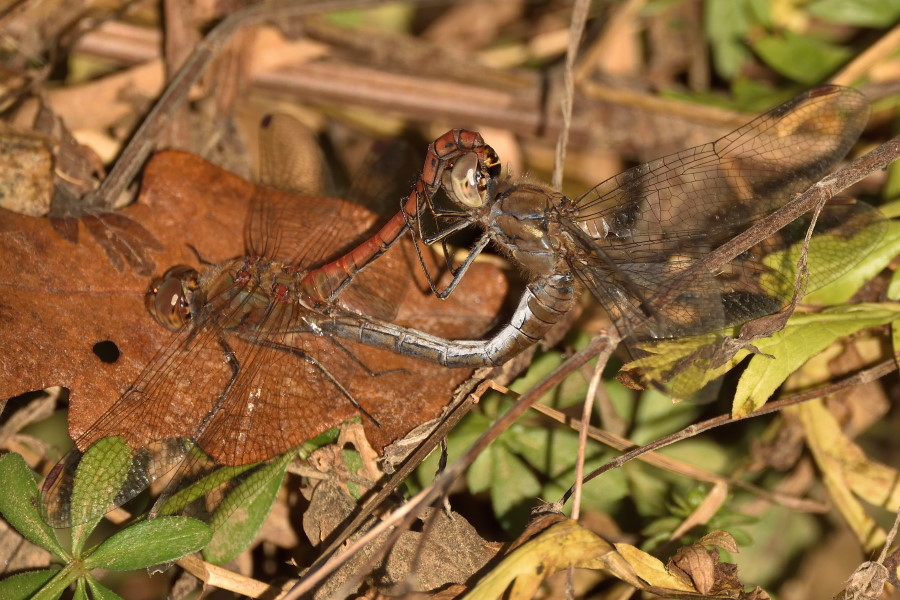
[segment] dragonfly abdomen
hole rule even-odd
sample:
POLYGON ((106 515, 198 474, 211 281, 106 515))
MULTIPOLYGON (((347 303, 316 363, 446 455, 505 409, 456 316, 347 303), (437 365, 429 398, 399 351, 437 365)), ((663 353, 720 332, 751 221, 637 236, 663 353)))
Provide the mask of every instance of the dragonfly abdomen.
POLYGON ((487 340, 449 340, 389 323, 350 314, 342 315, 321 324, 323 332, 454 368, 471 368, 500 365, 540 340, 577 302, 577 290, 572 274, 565 273, 550 276, 533 283, 527 287, 513 316, 508 323, 487 340))

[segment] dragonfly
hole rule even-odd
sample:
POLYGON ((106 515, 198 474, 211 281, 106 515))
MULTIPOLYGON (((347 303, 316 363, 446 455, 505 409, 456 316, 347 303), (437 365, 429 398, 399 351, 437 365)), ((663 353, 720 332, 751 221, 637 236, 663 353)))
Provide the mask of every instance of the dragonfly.
MULTIPOLYGON (((544 186, 503 179, 499 157, 475 131, 451 130, 430 145, 422 174, 397 215, 370 239, 334 261, 308 271, 302 268, 314 246, 286 247, 285 241, 304 239, 288 231, 297 218, 289 205, 255 203, 246 228, 247 255, 201 273, 187 267, 175 267, 152 287, 147 304, 158 321, 179 332, 174 344, 148 367, 128 392, 82 438, 45 481, 44 497, 52 523, 67 523, 72 478, 85 448, 106 436, 121 435, 136 452, 126 482, 113 504, 121 504, 180 462, 194 443, 221 464, 244 464, 272 457, 301 441, 281 432, 273 436, 252 435, 254 413, 272 406, 286 409, 297 397, 279 397, 260 383, 279 381, 284 389, 320 387, 335 390, 368 418, 374 419, 342 383, 343 373, 315 362, 338 337, 449 367, 497 366, 532 345, 575 306, 584 287, 605 307, 623 336, 637 339, 687 336, 777 311, 789 301, 793 284, 763 259, 798 238, 786 236, 749 249, 714 273, 698 267, 706 255, 810 186, 842 159, 863 130, 869 105, 859 92, 835 86, 815 89, 765 114, 719 140, 641 165, 603 182, 574 201, 544 186), (461 266, 447 261, 454 278, 442 291, 427 277, 435 293, 445 298, 454 290, 481 251, 492 243, 527 275, 528 282, 512 318, 486 340, 452 340, 401 326, 355 309, 350 292, 380 255, 408 229, 424 244, 445 243, 450 234, 474 225, 484 231, 461 266), (210 390, 196 415, 161 410, 159 397, 193 393, 210 390), (122 427, 126 415, 142 415, 140 433, 122 427), (198 368, 219 361, 216 371, 198 368), (272 261, 274 255, 292 257, 285 262, 272 261)), ((859 203, 828 210, 826 233, 852 244, 824 258, 823 276, 833 278, 845 271, 878 239, 878 213, 859 203)))
MULTIPOLYGON (((450 235, 473 225, 482 232, 461 265, 453 265, 445 246, 447 264, 454 277, 444 289, 431 288, 439 296, 448 297, 480 252, 491 244, 523 272, 528 283, 509 322, 486 340, 444 340, 378 321, 336 318, 328 324, 328 332, 452 367, 500 365, 539 340, 574 307, 585 288, 603 306, 633 356, 642 356, 642 342, 699 336, 778 312, 792 303, 797 270, 787 261, 805 237, 809 219, 800 219, 713 270, 703 261, 716 249, 771 214, 827 174, 850 150, 868 121, 869 105, 863 94, 850 88, 824 85, 792 99, 717 140, 633 167, 572 199, 544 185, 500 178, 498 157, 490 151, 458 153, 444 176, 446 197, 443 206, 431 195, 423 195, 419 204, 402 206, 408 224, 424 244, 445 243, 450 235)), ((885 221, 878 211, 861 202, 829 203, 819 215, 813 240, 819 242, 810 263, 807 289, 815 289, 847 272, 883 237, 885 221)), ((470 138, 472 134, 456 131, 444 136, 470 138)))
MULTIPOLYGON (((379 373, 370 371, 363 356, 324 330, 334 315, 363 319, 394 317, 407 284, 394 271, 407 260, 376 261, 400 236, 407 227, 404 216, 395 216, 370 238, 329 263, 323 260, 355 234, 361 211, 350 203, 298 202, 295 197, 266 190, 251 202, 244 233, 245 255, 201 270, 176 264, 151 283, 145 301, 150 314, 161 325, 175 332, 171 342, 154 357, 120 398, 75 441, 75 447, 53 469, 42 487, 45 518, 52 526, 63 527, 100 516, 130 500, 157 479, 182 464, 199 449, 216 465, 237 466, 266 461, 359 413, 372 424, 397 431, 403 411, 390 409, 416 395, 404 393, 412 386, 421 389, 414 364, 399 362, 397 368, 379 373), (133 452, 128 473, 108 504, 72 507, 76 476, 86 450, 99 441, 113 436, 122 438, 133 452)), ((465 134, 439 138, 427 150, 425 164, 405 204, 416 206, 445 185, 444 171, 456 155, 474 153, 488 160, 481 136, 465 134)), ((273 138, 291 138, 291 122, 265 120, 261 144, 269 160, 262 160, 270 172, 291 171, 290 166, 270 164, 289 159, 273 138)))

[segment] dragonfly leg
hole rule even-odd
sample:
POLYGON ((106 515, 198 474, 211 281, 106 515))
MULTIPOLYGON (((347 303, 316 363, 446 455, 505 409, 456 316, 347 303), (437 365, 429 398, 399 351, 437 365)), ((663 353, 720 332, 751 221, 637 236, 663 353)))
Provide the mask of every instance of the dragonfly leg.
POLYGON ((423 236, 422 228, 416 225, 422 222, 419 218, 405 213, 407 222, 414 239, 414 245, 419 263, 431 290, 439 299, 446 299, 454 291, 465 272, 490 241, 490 236, 486 232, 473 247, 463 264, 458 267, 453 267, 446 241, 447 236, 462 229, 470 224, 464 221, 457 223, 436 235, 431 237, 423 236), (444 289, 440 289, 433 278, 426 265, 419 243, 421 241, 428 245, 440 240, 442 244, 442 248, 448 269, 453 276, 452 280, 444 289))
POLYGON ((432 288, 433 292, 441 299, 446 299, 455 289, 466 272, 477 257, 484 249, 490 241, 490 235, 485 232, 472 248, 465 260, 455 271, 451 266, 446 247, 444 245, 445 256, 447 257, 448 267, 453 275, 452 280, 443 291, 439 291, 432 288))
POLYGON ((235 353, 224 337, 219 336, 218 342, 224 353, 225 361, 229 366, 232 372, 228 381, 215 404, 207 413, 200 422, 197 432, 198 436, 204 431, 213 417, 217 414, 224 404, 240 374, 241 370, 241 365, 235 353))
POLYGON ((212 262, 206 259, 202 256, 200 252, 193 244, 187 243, 186 246, 190 249, 197 259, 200 264, 207 267, 211 267, 216 266, 217 263, 212 262))
POLYGON ((398 373, 410 373, 407 369, 400 368, 396 369, 391 369, 383 371, 375 371, 369 368, 357 355, 347 348, 335 337, 325 334, 332 343, 342 351, 355 363, 371 377, 380 377, 386 375, 398 373))
POLYGON ((261 346, 270 348, 289 353, 304 360, 313 366, 323 374, 353 406, 380 428, 381 424, 364 408, 359 403, 353 396, 330 371, 315 358, 302 350, 288 345, 271 342, 256 341, 255 343, 261 346))

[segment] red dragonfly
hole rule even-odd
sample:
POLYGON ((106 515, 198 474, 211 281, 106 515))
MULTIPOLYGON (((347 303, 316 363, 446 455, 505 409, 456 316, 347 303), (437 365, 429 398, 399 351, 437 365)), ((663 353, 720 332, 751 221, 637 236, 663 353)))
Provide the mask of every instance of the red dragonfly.
MULTIPOLYGON (((245 230, 246 255, 201 271, 180 264, 152 283, 146 306, 160 324, 176 332, 172 341, 149 363, 128 390, 81 436, 44 482, 43 495, 47 522, 59 527, 96 517, 127 501, 182 461, 196 445, 217 464, 235 466, 267 460, 360 412, 369 421, 397 434, 417 424, 401 423, 403 411, 390 408, 416 397, 408 388, 423 387, 414 375, 415 365, 395 356, 399 368, 379 373, 371 373, 363 357, 323 330, 335 315, 363 320, 374 317, 389 318, 395 314, 407 283, 381 259, 361 274, 362 267, 385 251, 407 227, 402 214, 387 223, 371 240, 313 271, 305 266, 321 264, 327 252, 334 253, 334 242, 351 238, 360 211, 351 204, 321 201, 300 203, 290 195, 267 193, 253 200, 245 230), (122 437, 133 451, 131 466, 121 489, 109 490, 115 499, 111 504, 79 508, 73 518, 72 496, 76 472, 84 452, 98 440, 112 436, 122 437)), ((442 137, 429 147, 425 165, 406 205, 422 204, 445 184, 444 171, 458 153, 482 155, 480 135, 442 137)))

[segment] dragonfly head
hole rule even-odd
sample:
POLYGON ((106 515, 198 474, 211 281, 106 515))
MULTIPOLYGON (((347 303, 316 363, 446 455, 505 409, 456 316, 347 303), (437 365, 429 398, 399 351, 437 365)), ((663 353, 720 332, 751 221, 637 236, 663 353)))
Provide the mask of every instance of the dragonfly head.
POLYGON ((481 153, 469 152, 464 154, 454 162, 451 168, 445 171, 442 176, 442 181, 444 189, 452 201, 464 208, 477 209, 485 206, 491 197, 501 174, 501 164, 497 155, 490 146, 483 146, 481 153))
POLYGON ((186 265, 178 265, 169 269, 160 277, 153 281, 145 297, 145 305, 153 317, 163 326, 173 331, 180 329, 191 319, 191 302, 194 292, 198 286, 198 274, 196 270, 186 265))

